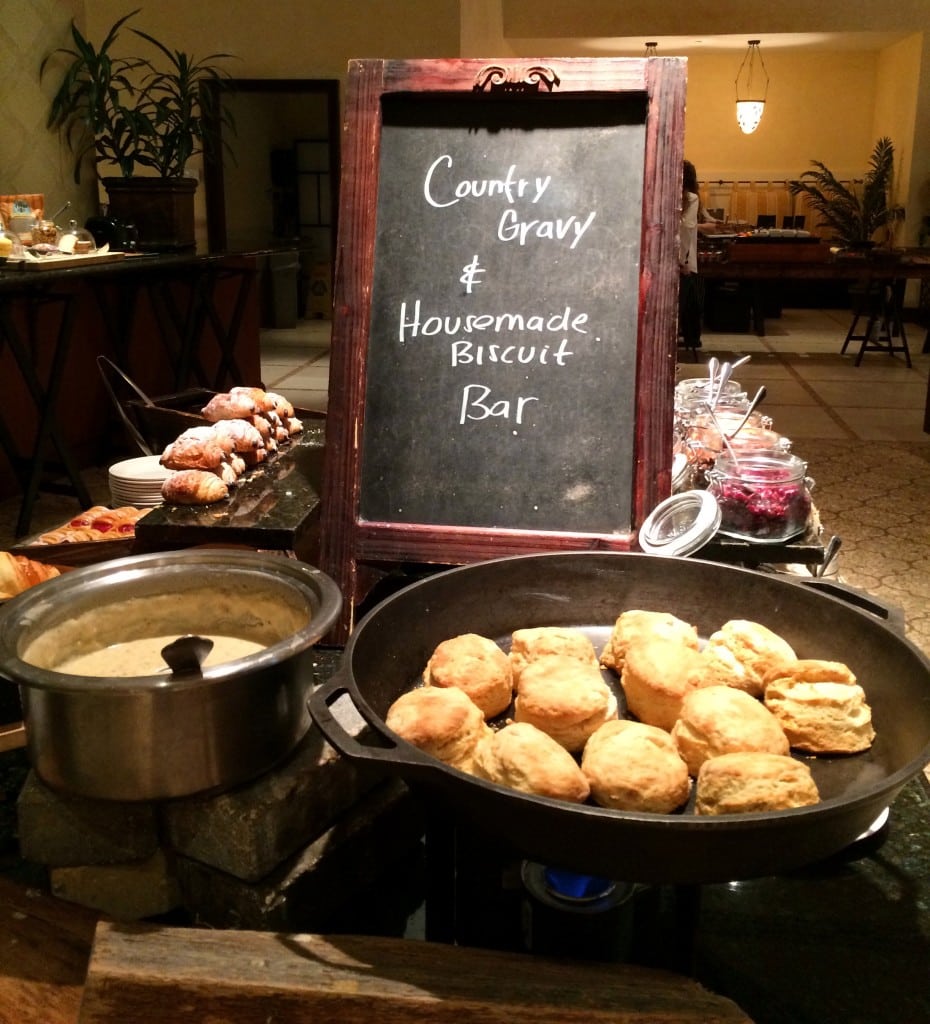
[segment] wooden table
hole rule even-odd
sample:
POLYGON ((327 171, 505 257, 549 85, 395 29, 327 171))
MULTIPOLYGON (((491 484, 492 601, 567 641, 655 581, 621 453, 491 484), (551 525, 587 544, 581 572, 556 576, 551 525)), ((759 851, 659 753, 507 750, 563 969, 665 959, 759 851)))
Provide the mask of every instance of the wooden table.
MULTIPOLYGON (((760 337, 765 335, 764 312, 761 293, 763 284, 788 280, 801 281, 843 281, 863 288, 878 284, 893 284, 910 280, 930 280, 930 250, 903 250, 899 258, 868 257, 864 255, 832 256, 828 259, 812 258, 807 246, 799 246, 795 259, 778 253, 779 259, 766 257, 766 247, 758 246, 758 255, 754 258, 744 256, 738 259, 701 257, 698 270, 705 280, 747 282, 752 298, 753 328, 760 337)), ((925 340, 923 352, 930 351, 925 340)))
MULTIPOLYGON (((904 287, 908 280, 930 280, 930 249, 906 249, 895 251, 898 258, 870 255, 839 255, 824 259, 805 259, 804 247, 798 247, 797 259, 767 259, 764 247, 760 246, 757 258, 724 259, 704 257, 699 264, 699 272, 705 280, 746 282, 749 287, 754 332, 760 336, 765 336, 763 286, 768 283, 791 280, 800 281, 844 281, 863 289, 885 285, 889 286, 894 308, 893 317, 902 332, 901 309, 904 287)), ((928 384, 923 430, 930 434, 930 378, 928 384)), ((930 353, 930 331, 928 329, 921 350, 923 354, 930 353)))
POLYGON ((5 455, 14 480, 5 480, 7 467, 0 461, 0 492, 12 483, 23 495, 16 536, 28 534, 33 506, 39 490, 51 488, 56 473, 67 478, 67 488, 84 508, 91 503, 80 476, 80 466, 101 458, 111 432, 113 414, 95 360, 104 353, 150 393, 156 395, 194 383, 217 390, 234 383, 257 383, 260 377, 256 254, 200 254, 192 252, 167 255, 132 254, 119 261, 35 269, 35 265, 8 263, 0 269, 0 377, 12 385, 0 412, 0 455, 5 455))

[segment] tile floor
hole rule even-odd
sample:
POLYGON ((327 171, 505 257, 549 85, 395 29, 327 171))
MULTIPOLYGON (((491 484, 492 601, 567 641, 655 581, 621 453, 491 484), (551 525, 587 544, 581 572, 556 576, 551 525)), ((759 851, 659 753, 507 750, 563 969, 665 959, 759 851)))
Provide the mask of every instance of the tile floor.
MULTIPOLYGON (((780 318, 766 320, 766 335, 705 333, 697 363, 682 349, 678 377, 705 375, 707 359, 712 355, 724 360, 750 354, 750 362, 739 368, 738 377, 751 394, 763 383, 767 390, 763 410, 779 422, 775 426, 794 440, 820 439, 905 442, 930 445, 930 436, 922 430, 930 356, 922 352, 925 329, 910 324, 909 341, 913 366, 909 370, 901 354, 866 353, 860 366, 855 366, 856 345, 851 345, 846 355, 839 354, 850 316, 843 310, 787 310, 780 318)), ((321 411, 327 409, 330 321, 307 319, 294 328, 262 331, 262 367, 265 386, 284 393, 298 406, 321 411)))
POLYGON ((323 412, 327 409, 331 322, 323 319, 308 319, 300 322, 295 329, 263 329, 261 336, 261 363, 265 387, 285 394, 294 405, 310 410, 323 412))

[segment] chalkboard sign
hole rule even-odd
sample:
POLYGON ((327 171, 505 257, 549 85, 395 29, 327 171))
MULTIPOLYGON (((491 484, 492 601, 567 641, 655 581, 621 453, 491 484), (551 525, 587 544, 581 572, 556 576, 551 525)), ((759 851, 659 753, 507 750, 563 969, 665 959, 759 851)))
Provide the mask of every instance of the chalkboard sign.
POLYGON ((474 61, 352 62, 341 196, 320 563, 345 589, 349 629, 354 602, 365 592, 358 570, 401 562, 459 563, 477 558, 549 548, 632 547, 638 526, 669 487, 683 104, 684 61, 661 59, 562 61, 511 70, 474 61))
POLYGON ((644 156, 644 100, 526 103, 512 97, 490 105, 472 98, 425 102, 394 96, 383 104, 380 177, 362 461, 360 516, 363 520, 599 533, 629 532, 631 521, 631 465, 616 456, 633 438, 637 324, 632 312, 638 292, 644 156))

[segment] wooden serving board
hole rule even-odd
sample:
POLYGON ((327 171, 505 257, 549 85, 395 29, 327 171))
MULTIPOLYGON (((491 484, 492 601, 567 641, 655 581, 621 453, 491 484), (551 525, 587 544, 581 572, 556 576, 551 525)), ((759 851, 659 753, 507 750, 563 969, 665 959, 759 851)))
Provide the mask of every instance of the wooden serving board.
POLYGON ((439 1024, 480 1021, 484 1024, 714 1024, 753 1024, 732 1001, 712 994, 692 979, 663 971, 625 965, 543 960, 532 956, 395 938, 299 935, 100 923, 96 932, 78 1024, 176 1024, 177 1020, 223 1021, 227 1024, 324 1024, 410 1024, 417 1021, 439 1024))
POLYGON ((77 1020, 86 971, 99 913, 56 899, 31 887, 27 888, 5 878, 0 878, 0 1021, 21 1024, 74 1024, 77 1020))

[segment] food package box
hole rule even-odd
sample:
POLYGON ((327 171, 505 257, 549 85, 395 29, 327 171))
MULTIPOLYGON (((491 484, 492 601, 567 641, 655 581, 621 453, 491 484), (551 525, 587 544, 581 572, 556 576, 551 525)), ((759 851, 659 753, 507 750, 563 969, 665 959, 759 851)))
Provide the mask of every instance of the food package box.
POLYGON ((332 294, 329 264, 318 262, 311 265, 308 280, 307 317, 311 318, 330 319, 332 314, 332 294))

